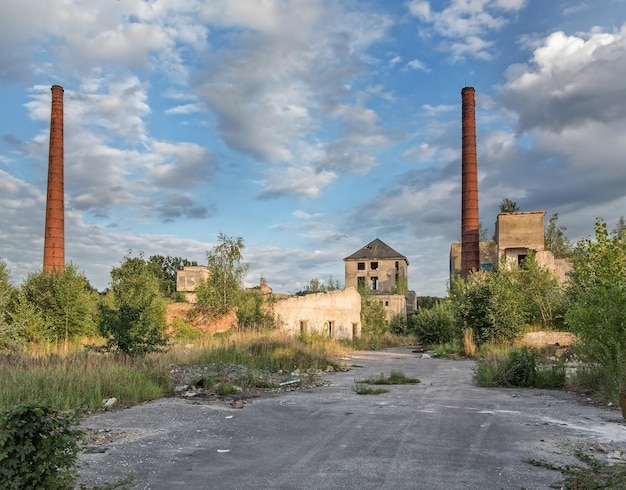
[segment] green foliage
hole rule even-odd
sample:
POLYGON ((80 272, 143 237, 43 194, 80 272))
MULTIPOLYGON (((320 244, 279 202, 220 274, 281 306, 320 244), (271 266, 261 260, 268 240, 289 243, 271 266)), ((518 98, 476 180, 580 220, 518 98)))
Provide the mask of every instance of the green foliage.
POLYGON ((178 341, 191 341, 198 340, 202 338, 206 335, 203 331, 187 323, 181 318, 178 317, 173 320, 172 325, 174 332, 174 338, 178 341))
POLYGON ((417 299, 417 303, 418 309, 428 309, 432 307, 438 302, 445 298, 430 296, 418 296, 417 299))
POLYGON ((401 334, 405 334, 407 330, 407 322, 403 314, 399 313, 392 318, 389 324, 389 330, 394 334, 400 335, 401 334))
POLYGON ((523 291, 515 281, 515 271, 501 267, 492 272, 479 271, 471 273, 466 280, 457 279, 451 289, 451 294, 457 315, 457 327, 461 331, 469 327, 473 330, 475 342, 479 345, 483 343, 511 343, 520 333, 527 316, 524 301, 523 291))
POLYGON ((605 222, 599 219, 595 225, 595 240, 585 239, 578 244, 571 284, 572 305, 566 314, 566 320, 571 329, 581 339, 581 353, 584 359, 602 366, 609 375, 616 391, 626 383, 626 241, 619 231, 608 232, 605 222))
POLYGON ((240 292, 243 287, 243 280, 250 266, 240 263, 243 259, 242 251, 245 247, 241 237, 233 238, 220 233, 218 237, 218 243, 211 251, 207 252, 207 257, 209 273, 209 278, 201 282, 196 291, 199 304, 205 308, 209 316, 215 318, 222 316, 237 306, 237 301, 240 296, 240 292))
POLYGON ((434 304, 431 308, 419 308, 417 313, 409 317, 408 324, 408 330, 416 335, 420 342, 427 344, 433 344, 446 343, 452 341, 458 333, 455 326, 455 315, 452 302, 449 300, 440 300, 434 304))
POLYGON ((566 374, 564 364, 560 362, 552 365, 545 365, 543 356, 538 350, 524 346, 524 347, 506 352, 493 351, 478 361, 474 373, 474 380, 481 386, 493 386, 558 389, 562 389, 565 384, 566 374))
POLYGON ((544 234, 545 249, 550 250, 556 259, 572 257, 573 252, 573 247, 570 241, 565 235, 566 227, 558 225, 558 212, 552 215, 546 228, 544 234))
POLYGON ((394 285, 392 287, 390 291, 391 294, 396 294, 403 295, 407 293, 408 291, 408 278, 404 277, 399 277, 396 281, 394 285))
POLYGON ((61 271, 41 272, 30 274, 22 285, 14 305, 10 314, 22 336, 31 341, 67 342, 77 337, 95 333, 98 315, 98 294, 90 285, 84 274, 80 273, 74 264, 69 264, 61 271))
POLYGON ((176 293, 176 287, 177 271, 181 270, 186 266, 192 265, 192 262, 187 259, 181 257, 177 257, 157 255, 149 256, 148 263, 150 268, 160 281, 160 290, 164 297, 170 298, 176 293))
POLYGON ((107 340, 107 349, 116 350, 131 355, 143 355, 150 352, 157 351, 167 344, 167 340, 164 336, 165 316, 165 301, 160 292, 160 283, 141 253, 136 257, 132 257, 132 251, 128 252, 120 266, 112 269, 109 297, 101 306, 101 317, 99 327, 100 332, 107 340))
POLYGON ((381 372, 379 375, 375 376, 365 379, 356 381, 359 383, 364 383, 376 385, 395 385, 412 384, 416 384, 420 383, 420 379, 408 377, 405 374, 399 371, 392 370, 389 375, 381 372))
POLYGON ((63 490, 73 488, 76 477, 75 467, 79 446, 77 442, 80 432, 72 428, 76 418, 65 415, 46 405, 35 403, 22 403, 0 416, 0 481, 5 489, 25 490, 32 489, 63 490))
POLYGON ((359 290, 361 297, 361 314, 362 336, 369 339, 378 337, 389 331, 385 310, 381 301, 377 299, 375 294, 369 289, 363 288, 359 290))
POLYGON ((310 280, 309 284, 305 286, 302 290, 299 290, 293 293, 296 296, 302 296, 310 294, 319 293, 323 293, 342 289, 341 282, 334 280, 331 275, 326 283, 325 283, 317 278, 314 278, 310 280))
POLYGON ((237 387, 229 383, 219 383, 215 388, 215 392, 217 395, 224 396, 233 395, 237 393, 238 393, 238 391, 237 387))
POLYGON ((9 352, 17 350, 23 342, 23 338, 20 335, 19 326, 15 325, 11 320, 10 313, 10 308, 12 299, 15 293, 15 289, 12 284, 10 278, 10 272, 6 262, 0 259, 0 352, 9 352))
POLYGON ((507 198, 504 198, 502 202, 501 202, 499 206, 500 212, 505 213, 519 212, 520 209, 516 202, 513 201, 507 198))
POLYGON ((274 317, 266 311, 264 307, 264 299, 262 293, 258 290, 254 289, 252 290, 241 290, 236 300, 237 310, 237 316, 238 324, 241 329, 247 330, 252 329, 261 330, 274 327, 274 317))
POLYGON ((545 468, 552 470, 559 471, 563 474, 564 480, 559 484, 559 488, 566 490, 582 490, 621 489, 626 488, 626 466, 622 464, 611 465, 601 462, 594 457, 586 454, 580 451, 576 451, 575 455, 582 464, 559 466, 543 460, 528 459, 526 462, 535 466, 545 468))
POLYGON ((384 388, 376 387, 370 385, 366 383, 359 382, 355 380, 354 388, 353 388, 356 393, 360 395, 377 395, 385 393, 390 391, 384 388))

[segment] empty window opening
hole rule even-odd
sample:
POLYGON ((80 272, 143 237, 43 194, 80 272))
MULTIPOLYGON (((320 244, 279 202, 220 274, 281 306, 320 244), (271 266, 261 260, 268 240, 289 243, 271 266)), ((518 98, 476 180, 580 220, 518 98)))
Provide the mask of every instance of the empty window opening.
POLYGON ((307 334, 308 330, 308 321, 304 320, 301 320, 300 323, 300 333, 303 334, 307 334))
POLYGON ((365 270, 365 263, 363 262, 358 262, 357 267, 358 270, 365 270))
POLYGON ((378 277, 375 276, 370 278, 370 288, 373 290, 378 290, 378 277))
POLYGON ((352 338, 357 338, 359 337, 358 328, 358 323, 352 323, 352 338))
POLYGON ((399 263, 397 260, 395 263, 395 269, 398 270, 399 270, 399 263))
POLYGON ((334 321, 328 321, 328 335, 331 339, 332 338, 334 337, 335 323, 334 321))
POLYGON ((371 270, 378 270, 378 262, 371 262, 371 265, 370 263, 371 270))
POLYGON ((364 288, 366 284, 365 280, 367 279, 364 277, 358 277, 357 280, 357 284, 358 288, 364 288))
POLYGON ((517 260, 518 258, 518 265, 521 266, 522 266, 523 262, 526 260, 527 256, 526 254, 519 254, 517 260))
POLYGON ((389 307, 389 301, 385 301, 385 307, 389 307))

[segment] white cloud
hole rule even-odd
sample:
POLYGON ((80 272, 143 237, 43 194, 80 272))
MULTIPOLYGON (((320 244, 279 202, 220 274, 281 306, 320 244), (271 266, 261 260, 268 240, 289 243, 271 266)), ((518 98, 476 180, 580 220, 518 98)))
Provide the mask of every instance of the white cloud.
POLYGON ((509 23, 512 15, 523 9, 527 1, 523 0, 452 0, 448 6, 439 11, 432 11, 431 2, 424 0, 412 0, 407 5, 410 13, 423 22, 431 25, 435 34, 443 39, 439 46, 451 55, 454 61, 469 57, 473 57, 486 60, 492 58, 494 43, 487 39, 490 32, 499 30, 509 23))
POLYGON ((425 71, 429 71, 429 70, 425 64, 420 61, 416 59, 414 59, 406 64, 406 67, 412 69, 420 70, 425 71))

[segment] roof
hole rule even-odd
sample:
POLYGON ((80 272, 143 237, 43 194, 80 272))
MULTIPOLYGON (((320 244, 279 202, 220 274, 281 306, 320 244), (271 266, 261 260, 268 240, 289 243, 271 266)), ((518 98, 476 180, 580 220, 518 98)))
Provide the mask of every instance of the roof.
POLYGON ((387 245, 380 239, 377 238, 359 250, 344 259, 344 260, 359 260, 382 259, 402 259, 408 263, 408 259, 403 255, 399 253, 387 245))

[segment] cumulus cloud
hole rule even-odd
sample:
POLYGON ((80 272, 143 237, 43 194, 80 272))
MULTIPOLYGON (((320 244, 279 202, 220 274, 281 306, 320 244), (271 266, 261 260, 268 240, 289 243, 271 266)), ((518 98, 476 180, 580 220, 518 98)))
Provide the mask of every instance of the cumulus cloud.
POLYGON ((425 0, 411 0, 407 5, 410 13, 424 23, 430 25, 434 34, 441 39, 440 48, 449 53, 453 60, 457 61, 469 57, 488 60, 493 57, 494 43, 487 38, 490 32, 500 30, 511 21, 511 16, 522 9, 526 5, 526 0, 454 0, 445 8, 439 11, 433 10, 429 1, 425 0))

